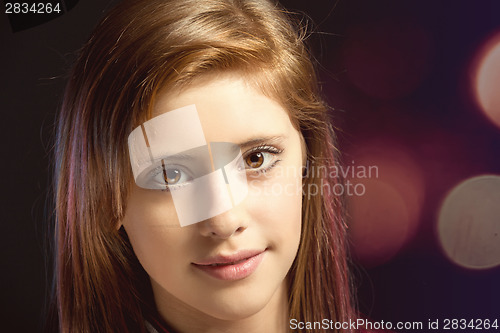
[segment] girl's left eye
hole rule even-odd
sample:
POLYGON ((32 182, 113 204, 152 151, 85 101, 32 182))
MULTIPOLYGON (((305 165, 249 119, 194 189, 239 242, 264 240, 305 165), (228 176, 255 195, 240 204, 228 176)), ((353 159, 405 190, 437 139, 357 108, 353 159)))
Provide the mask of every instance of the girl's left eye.
MULTIPOLYGON (((265 159, 264 152, 255 152, 246 156, 245 161, 246 165, 252 169, 259 168, 264 164, 265 159)), ((268 153, 267 153, 267 154, 271 155, 268 153)))
POLYGON ((265 147, 257 147, 246 153, 244 157, 245 168, 250 171, 259 172, 264 172, 270 169, 275 166, 275 164, 281 161, 276 158, 282 151, 282 150, 273 147, 267 146, 265 147))

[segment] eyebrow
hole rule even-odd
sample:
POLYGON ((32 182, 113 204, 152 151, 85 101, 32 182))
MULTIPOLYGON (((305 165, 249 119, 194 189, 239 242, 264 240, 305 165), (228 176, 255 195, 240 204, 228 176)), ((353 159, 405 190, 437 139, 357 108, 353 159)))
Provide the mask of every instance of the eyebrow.
POLYGON ((163 160, 168 163, 172 163, 176 162, 181 163, 179 162, 191 161, 195 160, 195 157, 192 155, 183 153, 179 153, 179 154, 170 155, 166 154, 163 154, 159 159, 163 160))
POLYGON ((275 143, 280 143, 285 140, 285 136, 283 135, 276 135, 272 136, 267 136, 252 138, 243 142, 236 144, 242 148, 247 148, 245 147, 253 146, 266 143, 272 144, 275 143))

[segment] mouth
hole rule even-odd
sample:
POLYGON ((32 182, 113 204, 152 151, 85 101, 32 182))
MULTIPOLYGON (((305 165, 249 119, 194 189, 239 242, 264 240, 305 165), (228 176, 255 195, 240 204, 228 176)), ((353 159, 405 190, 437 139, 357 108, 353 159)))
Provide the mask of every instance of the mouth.
POLYGON ((214 263, 207 265, 200 265, 203 266, 212 266, 212 267, 216 266, 220 266, 235 265, 241 263, 245 261, 250 258, 245 258, 247 259, 244 259, 237 261, 226 263, 214 263))
POLYGON ((250 250, 240 251, 231 255, 219 255, 191 263, 195 268, 208 275, 219 280, 226 280, 230 281, 243 279, 251 275, 257 269, 265 255, 267 249, 263 250, 250 250))

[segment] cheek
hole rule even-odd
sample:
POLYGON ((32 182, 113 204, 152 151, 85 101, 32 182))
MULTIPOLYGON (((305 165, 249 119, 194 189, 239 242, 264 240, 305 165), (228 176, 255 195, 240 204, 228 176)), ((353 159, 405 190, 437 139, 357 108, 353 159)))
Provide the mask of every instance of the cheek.
POLYGON ((182 230, 176 226, 177 217, 172 203, 168 193, 147 191, 141 189, 137 190, 132 190, 127 206, 126 214, 122 222, 129 238, 134 251, 141 264, 150 276, 162 275, 167 266, 166 263, 174 262, 180 257, 172 255, 179 252, 179 249, 186 240, 186 230, 182 230))
POLYGON ((193 258, 192 248, 186 244, 192 244, 192 236, 189 228, 185 228, 161 226, 153 226, 149 225, 143 226, 135 225, 131 228, 124 224, 125 229, 128 235, 135 254, 144 269, 153 282, 160 286, 165 290, 174 295, 187 292, 184 286, 190 284, 186 277, 190 277, 189 264, 189 258, 193 258))
POLYGON ((269 235, 269 240, 276 248, 280 248, 285 251, 291 251, 295 253, 297 247, 300 239, 302 214, 302 178, 295 173, 278 173, 266 179, 249 181, 249 195, 248 199, 251 204, 253 213, 253 219, 262 228, 266 230, 264 234, 269 235))
POLYGON ((125 227, 136 227, 140 228, 147 227, 174 226, 178 225, 178 220, 172 198, 169 192, 163 192, 159 191, 142 189, 134 185, 127 203, 127 209, 123 223, 125 227))

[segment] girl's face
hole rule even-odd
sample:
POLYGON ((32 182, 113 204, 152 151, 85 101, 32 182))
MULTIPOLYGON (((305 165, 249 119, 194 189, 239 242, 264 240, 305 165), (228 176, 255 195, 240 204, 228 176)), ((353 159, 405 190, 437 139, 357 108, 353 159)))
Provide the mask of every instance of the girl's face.
MULTIPOLYGON (((285 278, 297 253, 301 231, 302 171, 304 152, 301 135, 292 125, 287 112, 276 102, 247 85, 243 78, 231 76, 216 79, 176 92, 166 91, 158 96, 153 111, 155 116, 192 104, 196 106, 206 142, 230 142, 240 146, 247 174, 248 192, 246 198, 232 209, 209 219, 184 227, 174 227, 169 222, 177 220, 176 211, 170 192, 140 188, 133 183, 128 200, 126 213, 122 222, 129 237, 135 253, 151 280, 156 303, 161 314, 168 320, 173 316, 235 320, 246 318, 263 310, 275 311, 277 307, 286 305, 287 297, 285 278)), ((179 177, 171 181, 183 180, 180 168, 169 178, 179 177)), ((192 202, 192 209, 197 209, 197 202, 192 202)))

